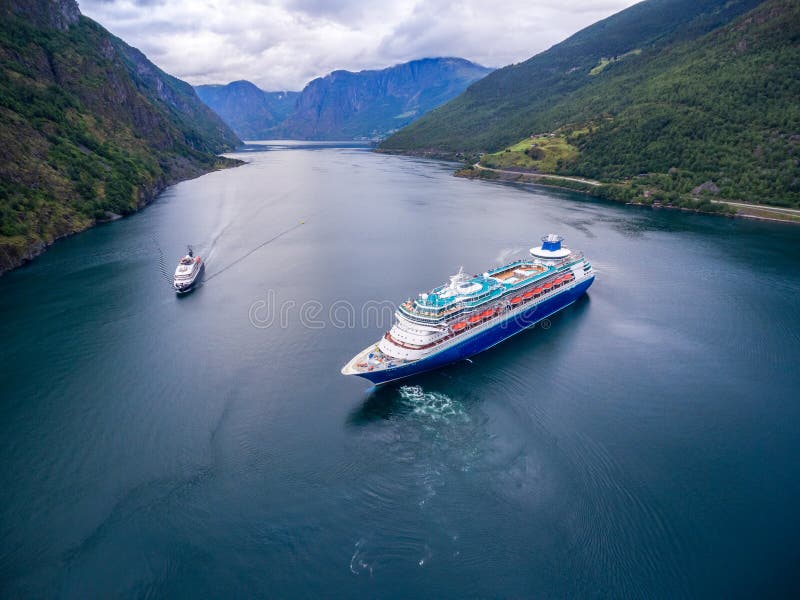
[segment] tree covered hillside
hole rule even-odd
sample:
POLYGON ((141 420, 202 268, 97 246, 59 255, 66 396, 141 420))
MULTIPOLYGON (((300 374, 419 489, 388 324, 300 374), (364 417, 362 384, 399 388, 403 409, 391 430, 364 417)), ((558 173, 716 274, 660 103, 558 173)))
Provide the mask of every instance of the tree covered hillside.
MULTIPOLYGON (((573 136, 572 142, 581 150, 575 160, 560 164, 558 170, 608 180, 624 179, 642 172, 671 174, 675 191, 684 192, 708 180, 718 187, 720 197, 800 207, 800 13, 800 4, 792 0, 770 0, 744 17, 692 43, 680 45, 638 69, 630 68, 599 83, 593 93, 605 98, 602 108, 604 118, 589 133, 573 136)), ((596 100, 587 90, 553 111, 551 118, 568 121, 597 119, 596 100)))
MULTIPOLYGON (((595 85, 597 80, 592 71, 606 58, 628 55, 614 66, 623 66, 631 62, 641 63, 656 55, 664 48, 710 31, 758 5, 761 0, 647 0, 618 13, 579 32, 562 42, 524 62, 499 69, 472 85, 461 95, 384 141, 382 148, 454 154, 460 152, 472 153, 497 150, 533 133, 552 129, 561 124, 544 119, 541 112, 557 105, 577 90, 595 85), (630 54, 639 49, 640 54, 630 54)), ((598 108, 604 98, 597 97, 598 108)))
POLYGON ((233 148, 240 141, 222 121, 197 98, 191 86, 161 71, 136 49, 129 46, 80 13, 74 0, 0 0, 0 273, 36 255, 55 239, 90 226, 97 220, 134 211, 170 183, 208 171, 221 163, 215 154, 233 148))
POLYGON ((705 183, 721 197, 794 206, 800 204, 800 175, 798 147, 800 135, 800 4, 791 0, 725 2, 718 0, 693 3, 649 0, 590 27, 528 62, 499 70, 471 87, 466 93, 385 141, 384 149, 474 156, 482 152, 494 152, 539 133, 554 132, 572 149, 543 171, 620 182, 647 172, 650 182, 670 193, 686 193, 705 183), (652 25, 635 29, 636 18, 652 25))

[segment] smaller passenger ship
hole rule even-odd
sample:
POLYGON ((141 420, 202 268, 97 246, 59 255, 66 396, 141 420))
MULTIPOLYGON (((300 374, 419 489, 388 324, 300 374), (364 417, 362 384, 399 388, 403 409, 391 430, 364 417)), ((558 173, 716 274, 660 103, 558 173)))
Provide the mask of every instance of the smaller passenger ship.
POLYGON ((359 376, 379 384, 404 378, 460 360, 492 347, 570 305, 583 295, 595 279, 595 273, 589 261, 581 253, 562 246, 563 237, 551 234, 542 238, 542 245, 530 249, 530 258, 522 258, 476 275, 460 272, 450 278, 450 283, 408 300, 398 308, 394 325, 379 341, 364 349, 342 368, 342 374, 359 376))
POLYGON ((204 262, 200 256, 194 256, 191 246, 188 246, 186 255, 181 258, 174 275, 173 286, 178 294, 186 293, 192 290, 199 281, 204 268, 204 262))

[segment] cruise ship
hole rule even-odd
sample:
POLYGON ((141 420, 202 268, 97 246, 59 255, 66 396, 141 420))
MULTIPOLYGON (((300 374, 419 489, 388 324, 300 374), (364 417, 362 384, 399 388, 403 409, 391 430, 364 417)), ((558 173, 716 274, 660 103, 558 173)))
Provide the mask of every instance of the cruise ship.
POLYGON ((173 281, 173 287, 178 294, 182 294, 191 291, 199 280, 204 269, 204 262, 200 256, 195 256, 190 245, 187 249, 187 254, 180 259, 175 271, 173 281))
POLYGON ((530 257, 519 259, 477 275, 469 275, 461 271, 450 278, 450 282, 406 301, 397 309, 393 326, 379 341, 360 352, 341 369, 343 374, 363 377, 378 385, 428 371, 473 355, 492 347, 575 302, 594 282, 595 272, 583 254, 565 247, 561 236, 551 234, 543 237, 541 245, 530 249, 530 257))

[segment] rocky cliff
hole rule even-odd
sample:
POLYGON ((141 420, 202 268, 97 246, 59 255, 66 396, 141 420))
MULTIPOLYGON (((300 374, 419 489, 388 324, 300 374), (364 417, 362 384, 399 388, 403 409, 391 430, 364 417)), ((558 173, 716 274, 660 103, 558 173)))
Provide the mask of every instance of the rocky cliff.
POLYGON ((459 94, 471 84, 490 73, 490 69, 460 58, 425 58, 383 69, 354 72, 340 70, 312 81, 303 89, 292 115, 274 131, 280 137, 295 139, 332 139, 377 138, 399 129, 459 94))
POLYGON ((339 70, 312 81, 300 92, 264 92, 250 82, 240 81, 225 85, 197 86, 198 95, 242 137, 249 139, 281 138, 319 140, 339 140, 380 138, 402 127, 459 94, 471 84, 488 74, 492 70, 459 58, 427 58, 393 66, 385 69, 354 72, 339 70))
POLYGON ((262 139, 272 136, 271 130, 284 121, 293 111, 299 92, 267 92, 260 89, 250 82, 242 80, 223 85, 202 85, 195 88, 200 99, 223 119, 240 138, 251 140, 262 139))

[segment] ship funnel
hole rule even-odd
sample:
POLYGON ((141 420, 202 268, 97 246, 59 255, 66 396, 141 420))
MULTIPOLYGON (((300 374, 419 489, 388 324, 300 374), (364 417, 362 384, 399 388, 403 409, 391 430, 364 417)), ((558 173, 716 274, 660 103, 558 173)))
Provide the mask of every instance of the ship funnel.
POLYGON ((555 234, 550 234, 542 238, 542 244, 541 248, 545 250, 556 251, 561 249, 561 242, 563 241, 563 237, 555 234))
POLYGON ((571 252, 568 248, 562 247, 563 237, 556 234, 550 234, 543 237, 541 246, 531 248, 530 252, 534 257, 542 259, 559 259, 567 257, 571 252))

